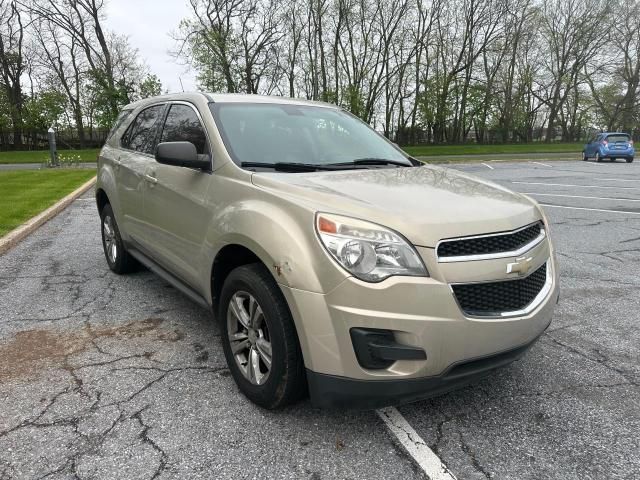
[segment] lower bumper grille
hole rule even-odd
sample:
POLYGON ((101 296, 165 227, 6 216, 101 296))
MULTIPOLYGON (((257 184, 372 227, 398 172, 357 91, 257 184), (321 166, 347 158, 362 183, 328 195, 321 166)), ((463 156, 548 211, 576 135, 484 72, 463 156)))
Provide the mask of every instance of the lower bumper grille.
POLYGON ((464 313, 470 316, 499 316, 506 313, 519 311, 524 309, 532 303, 547 284, 547 265, 545 263, 534 272, 525 278, 494 282, 451 285, 458 302, 464 313))

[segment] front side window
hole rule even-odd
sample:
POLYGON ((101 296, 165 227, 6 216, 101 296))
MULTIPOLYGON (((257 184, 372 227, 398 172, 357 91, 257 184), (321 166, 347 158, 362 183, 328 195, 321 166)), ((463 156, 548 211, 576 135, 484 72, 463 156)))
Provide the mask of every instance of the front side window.
POLYGON ((198 154, 203 154, 207 153, 207 143, 204 129, 195 111, 190 106, 179 104, 175 104, 171 106, 164 125, 160 142, 187 141, 193 143, 196 147, 198 154))
POLYGON ((352 162, 364 159, 386 159, 411 166, 410 162, 404 154, 366 124, 348 113, 335 108, 306 105, 242 103, 223 102, 210 104, 217 126, 221 133, 225 146, 235 163, 259 162, 270 163, 285 162, 315 165, 319 166, 352 162))
POLYGON ((122 147, 144 153, 153 154, 156 146, 156 135, 157 131, 156 124, 164 109, 164 105, 157 105, 148 108, 140 112, 136 118, 129 127, 123 136, 121 142, 122 147))

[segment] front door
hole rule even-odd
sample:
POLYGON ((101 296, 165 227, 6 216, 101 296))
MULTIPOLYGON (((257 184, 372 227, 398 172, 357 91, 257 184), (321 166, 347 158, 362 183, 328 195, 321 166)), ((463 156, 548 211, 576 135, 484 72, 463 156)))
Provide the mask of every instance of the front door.
MULTIPOLYGON (((207 206, 207 190, 210 183, 211 173, 195 169, 160 164, 154 161, 147 168, 145 175, 148 186, 145 190, 145 235, 151 243, 150 248, 154 259, 192 286, 198 286, 199 273, 203 267, 202 248, 211 214, 207 206)), ((209 156, 210 149, 203 125, 195 107, 186 103, 174 103, 170 105, 160 138, 160 142, 188 141, 194 144, 199 154, 209 156)))

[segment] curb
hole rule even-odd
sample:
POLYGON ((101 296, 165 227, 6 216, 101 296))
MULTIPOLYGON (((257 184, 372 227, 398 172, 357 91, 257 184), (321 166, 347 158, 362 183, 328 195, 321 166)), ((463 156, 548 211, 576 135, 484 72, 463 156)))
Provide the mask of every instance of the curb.
POLYGON ((94 177, 44 211, 30 219, 20 226, 12 230, 0 239, 0 255, 2 255, 36 230, 45 223, 57 215, 65 209, 75 200, 96 184, 96 177, 94 177))

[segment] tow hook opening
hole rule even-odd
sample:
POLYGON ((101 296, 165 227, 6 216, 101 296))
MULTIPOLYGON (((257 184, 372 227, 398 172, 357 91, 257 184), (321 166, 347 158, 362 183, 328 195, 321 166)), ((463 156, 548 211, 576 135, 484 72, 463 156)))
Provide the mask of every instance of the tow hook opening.
POLYGON ((384 369, 390 367, 395 361, 402 360, 426 360, 427 356, 425 351, 422 348, 406 345, 396 342, 392 331, 383 329, 357 328, 351 328, 350 333, 355 353, 360 366, 367 369, 384 369))

